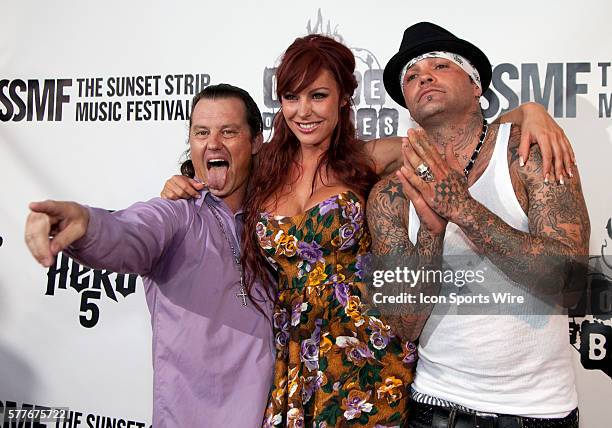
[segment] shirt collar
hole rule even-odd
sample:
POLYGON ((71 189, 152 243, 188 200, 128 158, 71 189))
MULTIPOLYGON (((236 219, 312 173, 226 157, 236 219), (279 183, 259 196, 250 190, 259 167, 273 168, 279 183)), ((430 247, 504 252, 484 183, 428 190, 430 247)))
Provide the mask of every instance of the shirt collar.
POLYGON ((216 207, 225 211, 229 215, 233 216, 235 219, 239 217, 243 217, 243 211, 241 207, 236 213, 232 213, 231 209, 227 205, 223 199, 216 196, 209 191, 208 187, 206 187, 200 191, 201 198, 195 200, 195 204, 198 209, 201 209, 204 204, 205 206, 205 200, 211 203, 216 207))

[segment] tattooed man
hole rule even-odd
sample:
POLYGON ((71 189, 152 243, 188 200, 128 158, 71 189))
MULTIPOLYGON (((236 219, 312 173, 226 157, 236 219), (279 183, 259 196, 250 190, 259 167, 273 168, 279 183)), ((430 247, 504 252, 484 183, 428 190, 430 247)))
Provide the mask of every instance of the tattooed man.
MULTIPOLYGON (((419 256, 422 263, 431 262, 432 256, 443 253, 445 266, 452 254, 472 255, 477 259, 490 261, 491 269, 484 271, 484 281, 522 291, 527 295, 555 297, 581 281, 570 281, 568 272, 582 269, 581 256, 587 255, 590 225, 577 171, 568 170, 559 180, 542 179, 542 156, 537 146, 532 146, 527 163, 518 154, 521 128, 508 125, 487 125, 478 102, 491 80, 491 64, 479 48, 431 23, 420 23, 406 29, 399 51, 388 63, 384 72, 385 88, 394 100, 409 110, 411 116, 423 129, 410 131, 404 147, 404 165, 398 172, 383 179, 373 188, 368 201, 367 214, 373 241, 372 250, 375 256, 419 256)), ((419 361, 412 393, 411 427, 578 427, 577 402, 568 337, 567 317, 563 315, 562 299, 555 299, 552 313, 507 313, 501 304, 496 315, 436 313, 437 304, 429 318, 408 313, 394 321, 396 329, 408 339, 419 337, 419 361)))

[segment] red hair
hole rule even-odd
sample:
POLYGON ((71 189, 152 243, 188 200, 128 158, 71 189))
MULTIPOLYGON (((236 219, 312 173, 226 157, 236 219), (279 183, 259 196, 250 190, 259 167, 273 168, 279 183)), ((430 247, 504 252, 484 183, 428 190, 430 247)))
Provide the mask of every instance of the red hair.
MULTIPOLYGON (((278 100, 282 99, 282 95, 288 92, 298 93, 312 83, 323 70, 328 70, 336 81, 340 97, 338 122, 332 136, 329 148, 319 161, 315 178, 321 177, 322 168, 348 187, 365 197, 378 178, 372 161, 365 151, 362 142, 357 140, 352 115, 352 97, 358 83, 354 75, 355 59, 350 49, 329 37, 318 35, 309 35, 297 39, 288 47, 276 72, 278 100)), ((265 201, 274 195, 277 199, 283 186, 288 183, 291 167, 299 167, 297 160, 300 145, 299 141, 289 128, 280 110, 273 120, 274 133, 269 143, 264 145, 257 157, 250 181, 250 188, 244 205, 245 223, 243 234, 243 264, 247 273, 247 289, 250 295, 254 279, 265 280, 269 266, 259 246, 255 232, 265 201)), ((270 297, 275 296, 275 290, 268 290, 270 297)))

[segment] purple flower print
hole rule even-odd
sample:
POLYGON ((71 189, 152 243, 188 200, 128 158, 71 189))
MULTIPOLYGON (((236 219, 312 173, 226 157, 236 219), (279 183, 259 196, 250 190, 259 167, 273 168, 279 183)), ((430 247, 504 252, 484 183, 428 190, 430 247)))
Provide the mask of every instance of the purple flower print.
POLYGON ((297 252, 299 256, 310 264, 314 264, 318 261, 324 262, 323 253, 321 247, 318 243, 314 241, 310 244, 305 242, 300 241, 297 246, 298 246, 297 252))
POLYGON ((348 284, 342 282, 340 283, 336 283, 334 284, 335 296, 338 301, 342 306, 346 306, 348 302, 348 293, 349 289, 348 284))
POLYGON ((338 208, 337 198, 335 196, 324 201, 319 204, 319 214, 322 216, 326 215, 329 212, 334 209, 338 208))

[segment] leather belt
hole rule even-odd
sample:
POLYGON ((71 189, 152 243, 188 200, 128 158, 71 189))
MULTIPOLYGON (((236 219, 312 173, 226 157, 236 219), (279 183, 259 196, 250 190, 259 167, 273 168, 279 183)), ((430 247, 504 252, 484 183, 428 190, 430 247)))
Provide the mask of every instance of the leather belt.
POLYGON ((410 420, 424 424, 429 425, 433 428, 578 428, 578 409, 574 409, 570 414, 563 418, 535 418, 493 413, 471 412, 420 403, 412 401, 410 408, 410 420))

